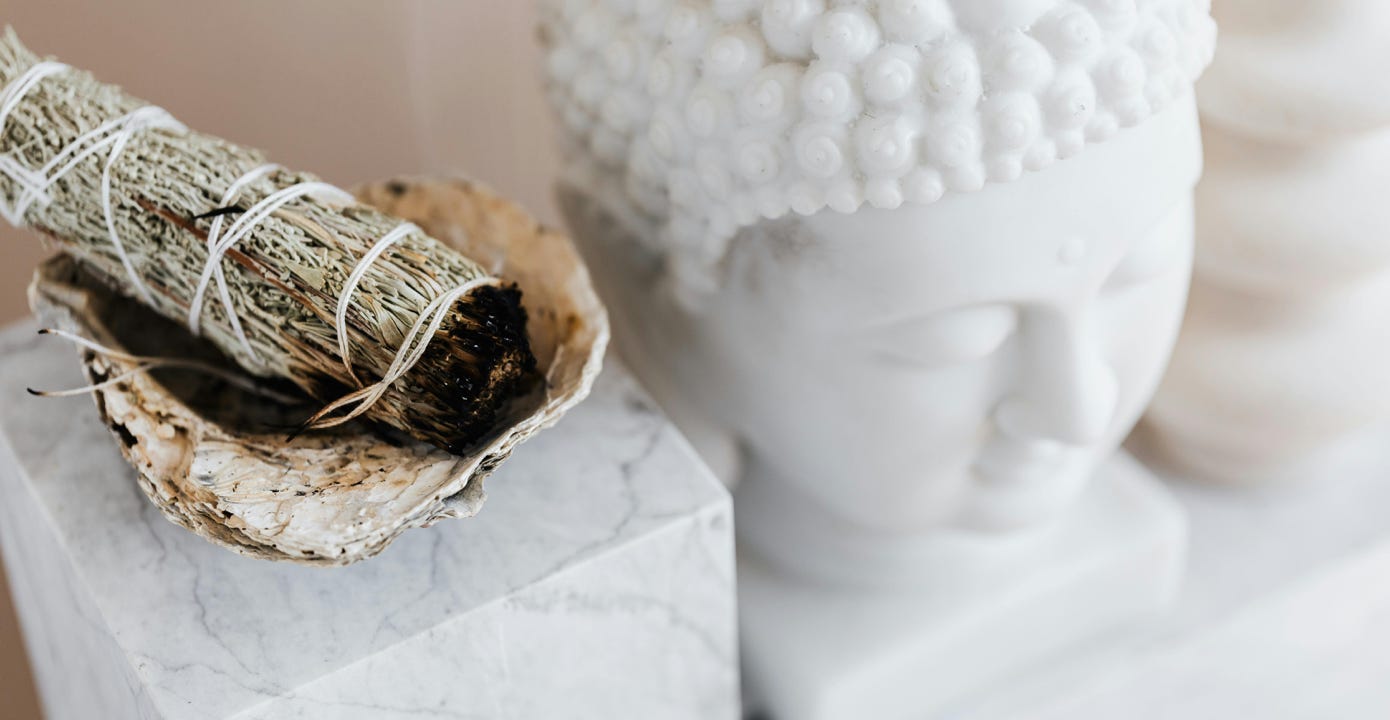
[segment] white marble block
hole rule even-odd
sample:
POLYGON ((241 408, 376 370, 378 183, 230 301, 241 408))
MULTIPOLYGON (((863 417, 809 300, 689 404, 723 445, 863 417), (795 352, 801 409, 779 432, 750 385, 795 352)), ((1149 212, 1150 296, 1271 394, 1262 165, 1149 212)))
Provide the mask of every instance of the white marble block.
POLYGON ((490 497, 480 516, 409 533, 380 558, 343 569, 319 569, 255 561, 229 553, 167 522, 142 496, 88 399, 42 400, 26 396, 24 387, 62 388, 81 384, 72 348, 35 336, 29 324, 0 333, 0 539, 44 706, 54 720, 101 718, 313 718, 389 720, 401 718, 734 718, 739 713, 732 526, 728 495, 620 365, 610 365, 589 399, 555 428, 527 444, 487 482, 490 497))

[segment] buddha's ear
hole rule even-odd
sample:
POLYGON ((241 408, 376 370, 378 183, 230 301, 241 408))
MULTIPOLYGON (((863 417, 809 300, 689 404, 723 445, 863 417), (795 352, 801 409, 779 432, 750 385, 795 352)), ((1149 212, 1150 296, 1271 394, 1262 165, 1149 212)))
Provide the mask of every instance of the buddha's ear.
POLYGON ((749 271, 762 272, 775 269, 784 269, 794 264, 801 266, 833 263, 826 249, 847 241, 842 233, 826 230, 813 220, 818 214, 835 212, 826 208, 808 217, 795 213, 773 220, 765 220, 741 229, 735 236, 726 252, 725 272, 730 279, 745 277, 749 271))

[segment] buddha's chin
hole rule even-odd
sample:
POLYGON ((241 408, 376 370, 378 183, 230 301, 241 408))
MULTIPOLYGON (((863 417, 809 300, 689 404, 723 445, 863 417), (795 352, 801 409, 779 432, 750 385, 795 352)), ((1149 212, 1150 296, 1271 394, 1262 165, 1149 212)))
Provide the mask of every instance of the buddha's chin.
POLYGON ((974 466, 971 496, 962 514, 961 525, 970 530, 994 533, 1011 533, 1042 529, 1052 525, 1074 502, 1096 468, 1097 451, 1091 448, 1058 446, 1045 452, 987 453, 974 466))

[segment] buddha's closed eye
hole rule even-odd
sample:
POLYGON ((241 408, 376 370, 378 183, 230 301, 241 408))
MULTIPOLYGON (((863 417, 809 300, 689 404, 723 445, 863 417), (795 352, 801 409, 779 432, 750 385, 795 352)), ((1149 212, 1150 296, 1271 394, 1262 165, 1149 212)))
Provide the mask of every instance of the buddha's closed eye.
POLYGON ((1017 312, 1012 306, 989 304, 945 310, 923 317, 908 319, 875 329, 870 341, 873 353, 884 361, 897 365, 925 368, 942 367, 982 359, 995 353, 1014 333, 1018 326, 1017 312))

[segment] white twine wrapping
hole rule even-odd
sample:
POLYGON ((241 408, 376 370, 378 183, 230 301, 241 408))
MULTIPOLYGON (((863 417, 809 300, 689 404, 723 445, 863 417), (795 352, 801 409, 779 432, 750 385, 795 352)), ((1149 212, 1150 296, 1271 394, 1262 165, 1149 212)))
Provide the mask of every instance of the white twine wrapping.
MULTIPOLYGON (((193 321, 201 316, 202 309, 211 280, 220 269, 221 262, 227 251, 240 241, 248 237, 254 228, 286 204, 299 197, 312 196, 324 203, 336 202, 347 206, 356 201, 351 194, 328 183, 313 181, 299 183, 277 191, 259 201, 228 228, 226 235, 215 238, 210 234, 208 245, 208 258, 198 282, 189 308, 190 330, 197 331, 193 321)), ((246 339, 243 333, 238 339, 246 339)), ((231 302, 228 294, 225 301, 231 302)))
POLYGON ((51 335, 65 339, 99 355, 126 362, 135 363, 136 367, 100 382, 73 389, 60 391, 40 391, 29 388, 28 392, 36 396, 52 398, 82 395, 114 385, 133 376, 161 368, 180 368, 215 376, 241 389, 287 404, 295 402, 293 398, 260 386, 248 377, 205 362, 180 358, 138 356, 111 348, 76 334, 53 328, 46 328, 38 331, 40 335, 51 335))
POLYGON ((499 285, 501 281, 493 277, 482 277, 464 283, 431 302, 422 312, 414 325, 406 335, 394 360, 381 380, 333 402, 306 421, 305 428, 327 428, 339 426, 360 416, 383 396, 389 387, 411 370, 423 357, 429 345, 455 302, 475 289, 489 285, 499 285), (358 406, 346 414, 336 418, 327 418, 335 411, 358 402, 358 406), (420 342, 421 331, 427 320, 429 324, 420 342))
POLYGON ((372 264, 392 246, 409 235, 420 230, 415 224, 406 222, 395 228, 375 243, 354 268, 340 294, 335 317, 335 326, 341 358, 345 369, 356 385, 361 386, 361 382, 356 375, 350 359, 351 349, 348 334, 347 315, 351 297, 372 264))
MULTIPOLYGON (((145 302, 151 306, 155 305, 153 296, 135 268, 125 249, 115 225, 111 199, 111 170, 124 151, 133 135, 141 130, 160 128, 182 133, 188 129, 160 107, 147 106, 138 109, 123 117, 121 125, 110 138, 114 139, 113 146, 103 169, 101 181, 101 202, 109 238, 130 278, 145 302)), ((88 137, 84 136, 74 141, 74 145, 85 142, 88 137)))
MULTIPOLYGON (((0 132, 2 132, 10 114, 24 96, 44 78, 69 69, 65 64, 51 61, 43 61, 34 65, 7 85, 0 93, 0 132)), ((44 202, 48 200, 42 189, 44 182, 43 176, 28 169, 7 153, 0 157, 0 171, 12 177, 23 190, 19 197, 31 196, 44 202)), ((23 223, 23 214, 18 201, 13 205, 8 205, 0 197, 0 214, 15 227, 23 223)))
MULTIPOLYGON (((111 194, 111 171, 136 133, 160 128, 182 134, 189 129, 160 107, 145 106, 100 125, 72 141, 39 170, 28 169, 8 152, 0 156, 0 171, 12 179, 20 191, 11 205, 0 197, 0 215, 14 226, 22 226, 30 206, 52 202, 47 190, 84 160, 105 148, 110 148, 101 177, 101 203, 109 240, 138 293, 147 305, 154 305, 154 298, 135 268, 116 229, 111 194)), ((224 216, 214 218, 207 237, 208 258, 189 307, 188 326, 193 335, 200 335, 202 310, 210 284, 215 280, 218 294, 235 336, 252 360, 263 362, 255 352, 236 313, 221 264, 227 252, 285 204, 305 195, 326 204, 350 205, 356 201, 351 194, 329 183, 300 182, 259 200, 222 234, 224 216)), ((455 303, 478 287, 501 284, 496 277, 481 277, 464 283, 433 300, 419 315, 382 378, 328 405, 308 420, 305 428, 325 428, 339 426, 360 416, 382 398, 386 391, 419 363, 455 303), (340 417, 328 418, 332 413, 355 404, 355 408, 340 417)), ((245 389, 265 395, 265 391, 250 380, 207 363, 174 358, 141 357, 121 352, 65 331, 47 328, 40 333, 61 336, 99 354, 138 364, 135 368, 114 378, 81 388, 55 392, 29 391, 49 398, 89 393, 119 383, 131 376, 164 367, 179 367, 214 375, 245 389)), ((411 223, 403 223, 378 240, 356 265, 341 292, 336 310, 335 327, 342 363, 355 384, 362 385, 352 366, 347 319, 350 298, 370 268, 388 249, 420 228, 411 223)), ((63 63, 42 60, 0 90, 0 136, 13 109, 44 78, 71 69, 63 63)), ((229 206, 246 186, 281 167, 268 163, 246 172, 231 184, 222 197, 221 207, 229 206)))
MULTIPOLYGON (((111 147, 103 169, 101 181, 101 203, 109 239, 133 286, 147 304, 154 305, 153 296, 135 268, 115 227, 110 187, 112 169, 135 134, 149 129, 162 129, 177 133, 187 132, 187 128, 163 109, 153 106, 145 106, 105 123, 75 139, 40 170, 29 170, 7 153, 0 170, 12 178, 22 190, 12 205, 7 206, 0 199, 0 211, 12 225, 21 226, 29 208, 36 202, 46 205, 50 200, 47 191, 60 179, 88 157, 104 148, 111 147), (82 152, 77 151, 90 143, 95 143, 82 152), (58 165, 71 155, 66 165, 58 165)), ((45 77, 70 69, 67 65, 51 61, 38 63, 9 83, 0 95, 0 134, 4 128, 10 114, 22 99, 45 77)))
MULTIPOLYGON (((225 277, 225 273, 220 262, 214 265, 214 278, 216 282, 220 300, 233 331, 248 356, 255 361, 263 364, 263 361, 255 351, 244 331, 232 301, 225 277)), ((278 164, 268 163, 252 169, 235 180, 221 198, 220 207, 228 207, 246 186, 281 168, 278 164)), ((207 238, 207 245, 210 258, 221 232, 225 218, 220 215, 213 219, 207 238)), ((196 336, 201 334, 201 313, 190 309, 188 324, 190 331, 196 336)))

